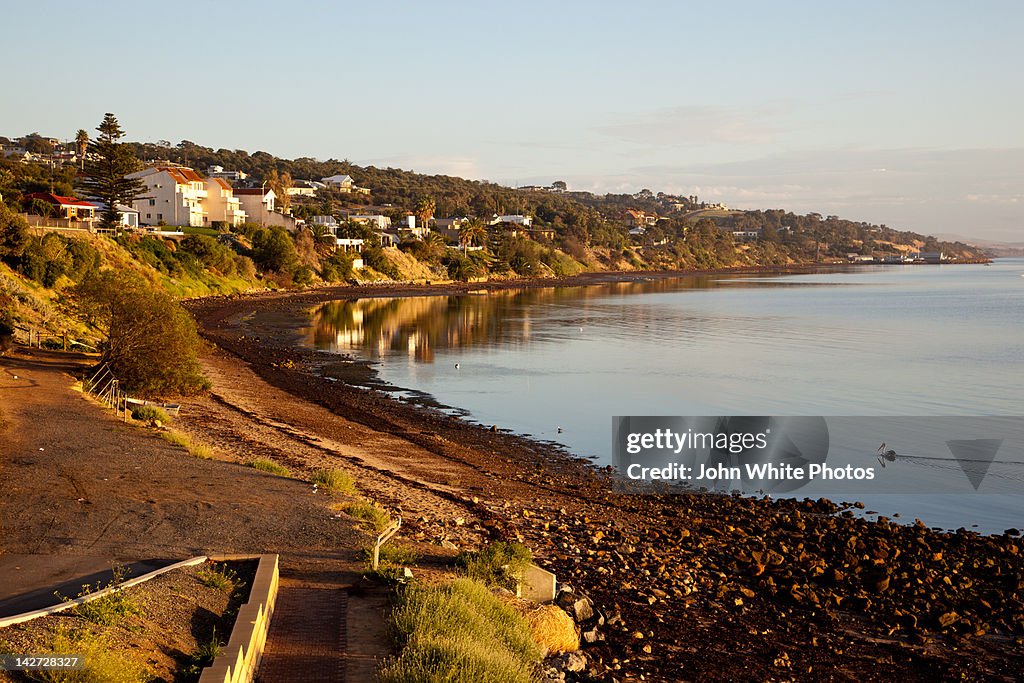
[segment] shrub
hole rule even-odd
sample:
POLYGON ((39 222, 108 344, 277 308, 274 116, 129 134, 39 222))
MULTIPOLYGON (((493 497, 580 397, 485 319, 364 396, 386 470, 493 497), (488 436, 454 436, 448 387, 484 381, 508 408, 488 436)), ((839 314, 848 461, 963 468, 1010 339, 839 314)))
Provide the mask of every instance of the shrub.
POLYGON ((250 462, 249 466, 257 470, 277 475, 286 477, 290 476, 290 471, 285 467, 269 459, 257 459, 250 462))
POLYGON ((31 679, 51 683, 141 683, 150 679, 150 675, 143 666, 126 652, 118 651, 107 638, 84 630, 73 631, 65 628, 55 633, 42 654, 65 655, 73 653, 82 657, 84 661, 84 668, 75 670, 37 671, 31 672, 31 679))
POLYGON ((366 265, 391 279, 396 280, 401 278, 401 273, 397 265, 392 262, 387 256, 385 250, 379 247, 371 247, 363 250, 363 257, 366 265))
POLYGON ((389 627, 401 650, 398 656, 386 662, 379 675, 381 683, 407 683, 500 681, 511 683, 528 683, 540 656, 539 648, 533 640, 526 620, 511 607, 500 600, 483 584, 467 579, 459 579, 448 584, 425 588, 411 587, 405 591, 400 604, 392 613, 389 627))
POLYGON ((75 296, 80 312, 106 336, 104 359, 126 389, 147 396, 169 393, 192 394, 208 387, 208 383, 202 375, 198 360, 201 343, 193 319, 169 295, 152 287, 139 276, 123 271, 105 271, 88 278, 75 288, 75 296))
POLYGON ((465 575, 488 585, 498 586, 514 590, 518 581, 522 578, 523 574, 532 561, 532 553, 527 547, 519 543, 499 541, 491 544, 477 552, 460 554, 456 561, 464 567, 465 575))
POLYGON ((166 425, 170 420, 168 416, 163 410, 158 407, 149 405, 143 405, 132 408, 131 415, 134 420, 149 422, 159 422, 166 425))
POLYGON ((364 521, 373 529, 379 533, 388 527, 391 523, 391 518, 385 510, 371 503, 363 501, 359 501, 346 505, 343 509, 346 513, 355 518, 364 521))
POLYGON ((113 571, 113 577, 107 586, 98 585, 94 587, 90 585, 84 585, 78 596, 83 597, 95 592, 106 589, 113 589, 112 591, 75 607, 74 612, 86 620, 93 623, 106 626, 116 625, 128 617, 142 614, 141 606, 121 588, 127 575, 123 567, 114 566, 113 571))
MULTIPOLYGON (((379 551, 378 559, 382 567, 391 566, 403 567, 404 566, 415 565, 419 558, 415 550, 406 545, 394 543, 389 543, 382 546, 379 551)), ((360 554, 368 563, 368 567, 372 560, 373 551, 372 546, 360 550, 360 554)))
POLYGON ((229 593, 233 590, 238 578, 236 573, 225 565, 219 565, 215 563, 211 563, 208 567, 203 567, 197 571, 196 578, 205 586, 229 593))
POLYGON ((336 469, 318 469, 313 472, 312 482, 324 488, 348 495, 352 495, 356 493, 356 489, 354 481, 349 473, 336 469))

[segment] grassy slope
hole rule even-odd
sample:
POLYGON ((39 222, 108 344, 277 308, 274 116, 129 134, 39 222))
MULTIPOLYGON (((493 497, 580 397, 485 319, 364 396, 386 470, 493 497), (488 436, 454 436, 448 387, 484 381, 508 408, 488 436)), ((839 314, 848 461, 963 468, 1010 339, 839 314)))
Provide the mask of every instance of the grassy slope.
MULTIPOLYGON (((70 291, 75 283, 63 277, 50 289, 20 275, 4 264, 0 262, 0 294, 9 294, 14 303, 14 316, 17 324, 55 334, 68 333, 72 338, 87 341, 96 341, 88 327, 75 317, 71 305, 70 291)), ((112 268, 135 271, 156 287, 162 288, 175 297, 189 297, 240 292, 262 287, 259 283, 234 276, 223 276, 206 270, 197 277, 188 274, 176 278, 160 272, 135 258, 122 246, 103 235, 75 235, 73 239, 87 241, 101 254, 101 269, 112 268)))

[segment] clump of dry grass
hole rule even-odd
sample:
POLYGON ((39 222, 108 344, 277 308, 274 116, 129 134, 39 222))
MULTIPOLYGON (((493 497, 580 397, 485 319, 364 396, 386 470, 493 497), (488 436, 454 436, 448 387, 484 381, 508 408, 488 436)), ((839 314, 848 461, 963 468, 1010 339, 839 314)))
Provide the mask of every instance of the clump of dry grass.
POLYGON ((213 450, 207 445, 195 442, 183 433, 169 430, 161 433, 161 437, 169 443, 185 448, 191 456, 203 459, 213 459, 213 450))
POLYGON ((534 641, 549 652, 576 652, 579 648, 579 631, 573 619, 562 609, 554 605, 537 605, 523 601, 519 601, 516 607, 523 615, 529 625, 534 641))

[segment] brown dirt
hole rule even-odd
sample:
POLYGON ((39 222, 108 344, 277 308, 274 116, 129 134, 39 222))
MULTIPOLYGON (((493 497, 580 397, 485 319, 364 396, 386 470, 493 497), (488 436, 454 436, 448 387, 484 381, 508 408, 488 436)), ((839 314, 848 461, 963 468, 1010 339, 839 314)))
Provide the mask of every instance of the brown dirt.
MULTIPOLYGON (((438 563, 455 552, 436 545, 447 539, 462 547, 481 537, 525 540, 541 564, 592 596, 605 613, 622 617, 604 630, 608 641, 587 649, 598 675, 608 672, 626 680, 714 680, 759 679, 863 680, 1014 679, 1020 674, 1024 612, 1018 591, 1024 588, 1024 550, 1019 539, 963 533, 941 534, 927 529, 869 522, 825 501, 768 501, 716 496, 626 496, 612 493, 608 476, 544 444, 479 427, 434 411, 390 399, 380 393, 321 378, 315 371, 325 356, 294 346, 292 330, 305 311, 318 302, 351 296, 395 295, 394 287, 364 287, 193 302, 192 307, 207 337, 249 364, 217 352, 205 362, 214 381, 216 410, 187 410, 186 429, 237 452, 247 441, 269 446, 281 461, 301 469, 331 463, 356 473, 362 491, 404 513, 407 536, 432 546, 438 563), (889 589, 874 588, 886 571, 893 575, 889 589), (955 611, 957 622, 942 624, 939 617, 955 611), (941 578, 962 577, 951 586, 941 578)), ((481 284, 405 289, 411 295, 481 289, 481 284)))

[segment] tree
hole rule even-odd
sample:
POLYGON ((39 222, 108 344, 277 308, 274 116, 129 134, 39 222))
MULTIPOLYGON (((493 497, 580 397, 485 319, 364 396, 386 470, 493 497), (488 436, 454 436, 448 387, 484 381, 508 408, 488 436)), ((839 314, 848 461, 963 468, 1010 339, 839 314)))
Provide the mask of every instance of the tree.
POLYGON ((429 226, 429 221, 433 218, 436 207, 436 202, 432 197, 424 196, 419 199, 416 205, 415 214, 421 226, 425 228, 429 226))
POLYGON ((25 249, 29 239, 29 226, 25 219, 7 207, 4 203, 0 201, 0 259, 10 265, 17 264, 25 249))
POLYGON ((275 192, 277 204, 283 212, 288 213, 291 201, 291 196, 287 191, 293 186, 294 182, 292 176, 287 172, 280 173, 274 168, 267 176, 267 186, 275 192))
POLYGON ((106 205, 102 213, 101 226, 110 229, 116 229, 120 223, 117 205, 121 204, 129 206, 145 192, 145 185, 141 180, 125 177, 131 173, 138 170, 141 166, 131 146, 120 141, 125 135, 113 113, 107 113, 97 128, 99 136, 88 143, 88 150, 91 154, 84 168, 85 179, 84 186, 93 195, 103 201, 106 205))
POLYGON ((298 256, 293 240, 284 228, 277 226, 262 228, 256 231, 252 239, 253 259, 262 270, 280 273, 292 273, 298 265, 298 256))
POLYGON ((464 252, 468 251, 468 246, 472 244, 475 245, 480 245, 486 240, 487 232, 485 225, 480 219, 475 219, 470 222, 462 226, 459 231, 459 243, 464 247, 464 252))
POLYGON ((202 375, 197 358, 201 343, 192 317, 167 294, 130 271, 108 270, 90 276, 74 289, 74 298, 83 317, 96 327, 105 338, 102 360, 110 365, 112 371, 126 389, 147 396, 196 393, 210 385, 202 375))
POLYGON ((87 131, 83 129, 79 129, 76 134, 75 138, 76 152, 81 162, 81 168, 84 169, 85 157, 90 139, 87 131))

